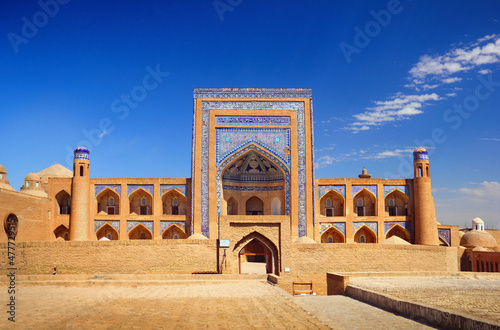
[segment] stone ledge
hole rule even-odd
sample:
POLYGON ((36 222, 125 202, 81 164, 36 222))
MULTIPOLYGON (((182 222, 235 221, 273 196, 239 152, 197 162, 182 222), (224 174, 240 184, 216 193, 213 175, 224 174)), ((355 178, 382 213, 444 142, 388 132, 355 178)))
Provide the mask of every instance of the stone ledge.
POLYGON ((366 289, 363 289, 349 284, 346 289, 346 295, 363 302, 368 303, 388 311, 396 313, 414 319, 422 319, 430 323, 444 328, 461 329, 478 329, 491 330, 500 328, 500 323, 445 309, 436 307, 421 303, 416 303, 398 298, 388 294, 383 294, 366 289))

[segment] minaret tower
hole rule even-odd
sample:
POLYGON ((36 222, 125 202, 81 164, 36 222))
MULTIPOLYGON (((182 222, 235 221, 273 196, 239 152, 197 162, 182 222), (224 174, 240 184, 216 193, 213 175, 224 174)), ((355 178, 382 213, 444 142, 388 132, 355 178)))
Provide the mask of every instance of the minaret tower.
POLYGON ((74 157, 73 174, 71 194, 72 202, 70 220, 70 240, 76 240, 78 241, 89 240, 88 234, 89 228, 89 209, 90 204, 89 197, 90 189, 89 166, 89 150, 84 147, 79 147, 74 150, 74 157))
POLYGON ((434 201, 431 190, 431 180, 430 176, 428 152, 423 148, 418 148, 413 152, 414 160, 414 178, 413 182, 415 215, 415 243, 422 245, 439 245, 437 224, 434 201))

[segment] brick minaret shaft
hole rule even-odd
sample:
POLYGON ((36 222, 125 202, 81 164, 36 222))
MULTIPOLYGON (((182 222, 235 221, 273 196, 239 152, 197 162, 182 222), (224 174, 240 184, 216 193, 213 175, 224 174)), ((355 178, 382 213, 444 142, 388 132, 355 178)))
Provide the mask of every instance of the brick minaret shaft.
POLYGON ((89 212, 89 208, 90 204, 89 199, 90 186, 89 169, 89 150, 83 147, 77 147, 74 152, 73 178, 72 182, 71 195, 72 200, 70 220, 70 240, 82 241, 89 240, 88 234, 89 212))
POLYGON ((430 176, 428 152, 423 148, 418 148, 413 152, 414 160, 414 190, 415 212, 415 243, 422 245, 439 245, 437 224, 434 201, 431 190, 431 180, 430 176))

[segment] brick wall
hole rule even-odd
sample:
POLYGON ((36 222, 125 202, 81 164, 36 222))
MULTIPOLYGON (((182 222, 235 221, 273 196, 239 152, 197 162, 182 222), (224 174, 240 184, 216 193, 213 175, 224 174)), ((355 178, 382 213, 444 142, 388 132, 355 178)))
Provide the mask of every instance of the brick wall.
MULTIPOLYGON (((93 274, 124 274, 147 273, 164 273, 187 274, 197 271, 217 271, 217 245, 215 240, 174 240, 140 241, 117 241, 97 242, 93 241, 75 242, 17 242, 16 247, 16 265, 18 274, 50 274, 53 268, 57 267, 58 273, 67 274, 76 274, 80 273, 93 274)), ((3 269, 7 269, 7 243, 0 243, 0 249, 1 253, 0 264, 3 269)))
POLYGON ((291 281, 313 281, 313 290, 322 295, 326 294, 327 273, 358 272, 430 271, 458 272, 457 248, 451 247, 420 246, 414 245, 407 246, 371 244, 292 244, 292 257, 293 263, 289 274, 285 273, 280 274, 285 278, 283 288, 291 293, 291 281))

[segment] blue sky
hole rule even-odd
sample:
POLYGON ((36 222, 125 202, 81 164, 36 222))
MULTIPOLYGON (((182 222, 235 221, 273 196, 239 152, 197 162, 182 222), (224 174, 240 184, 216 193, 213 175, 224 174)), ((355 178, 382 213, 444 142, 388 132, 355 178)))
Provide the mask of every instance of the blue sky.
POLYGON ((6 167, 11 185, 18 190, 26 174, 39 171, 55 163, 71 168, 72 148, 91 140, 91 177, 190 177, 193 88, 239 87, 313 88, 316 176, 320 178, 356 177, 364 166, 377 178, 411 178, 411 150, 422 145, 430 150, 431 173, 438 220, 442 224, 470 225, 473 217, 481 217, 488 227, 500 228, 500 132, 498 125, 500 118, 500 2, 496 1, 296 1, 217 0, 213 1, 92 1, 64 0, 18 1, 9 0, 1 2, 0 91, 1 100, 0 163, 6 167), (126 98, 135 92, 136 102, 126 98), (153 71, 156 78, 144 80, 153 71))

